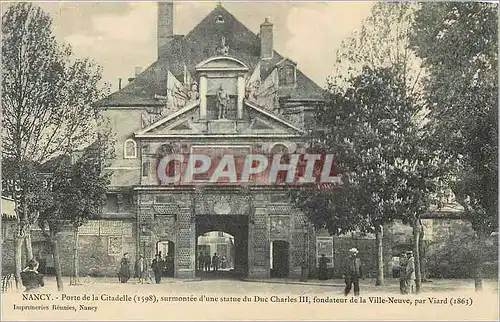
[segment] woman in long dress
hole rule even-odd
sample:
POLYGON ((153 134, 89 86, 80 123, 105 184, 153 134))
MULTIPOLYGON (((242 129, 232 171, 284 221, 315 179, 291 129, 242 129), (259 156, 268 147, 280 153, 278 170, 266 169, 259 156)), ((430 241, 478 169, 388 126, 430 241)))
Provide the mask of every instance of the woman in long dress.
POLYGON ((130 278, 131 274, 130 273, 130 265, 128 255, 128 253, 125 253, 122 259, 121 258, 120 268, 118 276, 121 283, 127 283, 130 278))

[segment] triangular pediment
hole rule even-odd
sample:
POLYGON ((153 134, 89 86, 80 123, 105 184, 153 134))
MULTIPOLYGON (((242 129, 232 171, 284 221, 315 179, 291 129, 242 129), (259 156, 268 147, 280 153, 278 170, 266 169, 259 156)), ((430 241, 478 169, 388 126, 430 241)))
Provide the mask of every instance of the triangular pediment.
POLYGON ((303 130, 274 114, 253 103, 244 101, 245 117, 240 120, 221 119, 223 120, 199 120, 199 103, 195 102, 171 115, 166 117, 135 133, 135 137, 216 137, 220 136, 235 137, 298 137, 304 134, 303 130))

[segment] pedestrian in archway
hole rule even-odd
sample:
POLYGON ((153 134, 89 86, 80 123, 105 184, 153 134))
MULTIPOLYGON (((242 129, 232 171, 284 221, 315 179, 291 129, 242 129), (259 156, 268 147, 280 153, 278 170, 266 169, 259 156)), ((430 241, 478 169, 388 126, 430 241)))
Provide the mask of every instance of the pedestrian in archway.
POLYGON ((211 267, 211 258, 208 252, 205 256, 204 263, 205 267, 205 271, 208 272, 210 271, 211 267))
POLYGON ((362 278, 362 272, 361 261, 358 257, 358 251, 355 247, 349 250, 350 255, 348 259, 347 258, 347 263, 344 278, 346 286, 344 292, 346 297, 350 292, 353 285, 354 287, 354 295, 359 297, 360 290, 359 283, 359 279, 362 278))
POLYGON ((131 275, 130 270, 130 264, 128 256, 128 253, 124 253, 122 260, 121 258, 119 273, 118 272, 119 281, 122 283, 127 283, 130 278, 131 275))
POLYGON ((155 278, 155 282, 156 284, 160 284, 161 283, 162 271, 161 259, 159 255, 156 255, 152 262, 151 267, 153 271, 155 278))
POLYGON ((200 252, 198 256, 198 270, 199 270, 203 271, 205 263, 204 264, 205 260, 205 256, 203 252, 200 252))
POLYGON ((219 258, 217 254, 218 253, 214 253, 213 258, 212 256, 212 261, 213 271, 218 271, 219 267, 219 258))
POLYGON ((222 269, 226 269, 227 264, 227 260, 225 256, 223 255, 221 258, 220 263, 221 261, 221 267, 222 269))

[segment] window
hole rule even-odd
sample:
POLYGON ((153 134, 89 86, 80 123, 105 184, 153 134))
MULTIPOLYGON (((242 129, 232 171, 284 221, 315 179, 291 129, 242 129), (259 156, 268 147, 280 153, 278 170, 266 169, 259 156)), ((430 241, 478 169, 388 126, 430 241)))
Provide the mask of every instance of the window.
POLYGON ((146 160, 142 162, 142 177, 148 177, 149 173, 150 164, 149 160, 146 160))
MULTIPOLYGON (((274 158, 274 155, 278 154, 282 155, 281 159, 281 163, 288 164, 290 160, 288 148, 285 145, 281 144, 275 144, 271 150, 271 157, 274 158)), ((276 179, 276 183, 285 183, 286 181, 287 173, 289 172, 285 171, 278 171, 276 179)))
POLYGON ((137 158, 137 145, 135 141, 131 139, 129 139, 125 141, 124 148, 124 158, 128 159, 137 158))
POLYGON ((216 22, 217 24, 221 24, 225 23, 225 21, 222 15, 218 15, 217 20, 216 18, 216 22))
POLYGON ((294 86, 296 82, 295 79, 295 67, 291 65, 285 65, 287 66, 280 67, 278 71, 279 80, 279 86, 294 86))

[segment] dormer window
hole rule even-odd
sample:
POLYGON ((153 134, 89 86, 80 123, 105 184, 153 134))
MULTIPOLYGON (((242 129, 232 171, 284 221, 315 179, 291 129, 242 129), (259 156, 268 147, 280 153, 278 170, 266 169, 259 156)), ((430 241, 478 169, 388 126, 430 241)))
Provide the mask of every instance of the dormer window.
POLYGON ((224 24, 225 22, 225 21, 222 15, 218 15, 218 17, 216 19, 216 23, 219 24, 224 24))
POLYGON ((291 65, 285 65, 278 68, 278 78, 279 86, 282 87, 295 86, 296 80, 296 71, 295 66, 291 65))
POLYGON ((137 146, 136 142, 132 139, 129 139, 125 141, 124 146, 124 158, 127 159, 132 159, 137 158, 137 146))

